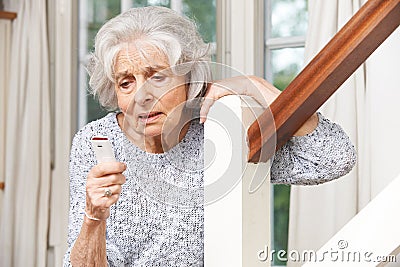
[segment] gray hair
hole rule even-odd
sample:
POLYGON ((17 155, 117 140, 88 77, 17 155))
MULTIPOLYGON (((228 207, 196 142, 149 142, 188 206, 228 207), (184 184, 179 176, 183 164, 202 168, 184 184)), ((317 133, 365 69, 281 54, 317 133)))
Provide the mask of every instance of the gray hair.
MULTIPOLYGON (((118 108, 117 98, 115 93, 114 86, 115 82, 113 72, 116 57, 118 53, 122 48, 124 44, 139 40, 144 42, 153 46, 166 55, 169 61, 171 67, 181 64, 190 65, 190 69, 186 76, 189 85, 188 96, 188 100, 193 99, 202 93, 205 85, 211 78, 209 63, 210 59, 209 45, 205 44, 198 32, 195 23, 189 19, 179 15, 174 11, 165 7, 148 6, 150 7, 133 8, 119 15, 105 23, 98 32, 95 39, 95 49, 91 56, 87 67, 90 77, 89 84, 90 86, 89 91, 98 98, 101 105, 110 110, 118 108)), ((140 43, 135 46, 140 49, 140 43)), ((144 51, 139 52, 144 55, 144 51)))

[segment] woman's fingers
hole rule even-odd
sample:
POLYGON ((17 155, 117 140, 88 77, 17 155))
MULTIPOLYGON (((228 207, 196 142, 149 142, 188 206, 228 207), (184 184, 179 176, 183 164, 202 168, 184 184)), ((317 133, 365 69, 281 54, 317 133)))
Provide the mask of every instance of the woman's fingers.
POLYGON ((200 123, 204 123, 205 122, 209 111, 212 105, 214 104, 215 100, 216 99, 210 98, 209 98, 206 96, 203 101, 200 111, 200 123))
POLYGON ((125 183, 126 179, 124 175, 121 173, 117 173, 119 174, 114 174, 106 175, 102 177, 94 177, 88 176, 87 183, 87 187, 103 187, 115 184, 121 185, 125 183))
POLYGON ((88 174, 86 185, 86 212, 92 216, 99 219, 104 220, 109 216, 109 208, 118 201, 122 188, 122 184, 124 184, 126 180, 125 176, 121 173, 126 169, 126 164, 119 162, 104 162, 106 163, 101 163, 93 167, 88 174))
POLYGON ((100 163, 96 165, 90 170, 89 175, 93 176, 94 177, 101 177, 110 174, 122 173, 126 168, 126 164, 125 164, 121 162, 103 162, 105 163, 100 163))
POLYGON ((94 196, 95 195, 98 199, 103 197, 108 198, 114 195, 118 195, 120 194, 122 190, 122 186, 118 184, 112 184, 114 185, 109 185, 102 187, 95 187, 89 188, 87 189, 88 193, 94 196))
POLYGON ((87 188, 86 195, 86 212, 90 214, 90 216, 102 220, 106 220, 109 216, 109 208, 118 201, 120 195, 122 190, 122 185, 109 185, 111 186, 103 187, 91 188, 87 188))
POLYGON ((121 185, 113 185, 101 188, 96 188, 94 191, 90 193, 88 191, 88 195, 90 195, 91 202, 92 202, 92 210, 93 208, 101 210, 103 209, 107 209, 112 205, 118 201, 122 189, 121 185))
POLYGON ((230 90, 227 86, 221 83, 215 82, 210 84, 209 84, 201 106, 200 113, 200 123, 204 123, 206 120, 209 111, 214 102, 224 96, 235 94, 235 92, 230 90))
POLYGON ((270 105, 276 98, 280 94, 279 90, 265 80, 256 76, 238 76, 236 77, 229 78, 222 80, 216 81, 209 84, 200 112, 200 123, 204 122, 210 109, 214 102, 224 96, 231 95, 244 95, 249 96, 253 98, 263 106, 266 107, 270 105))

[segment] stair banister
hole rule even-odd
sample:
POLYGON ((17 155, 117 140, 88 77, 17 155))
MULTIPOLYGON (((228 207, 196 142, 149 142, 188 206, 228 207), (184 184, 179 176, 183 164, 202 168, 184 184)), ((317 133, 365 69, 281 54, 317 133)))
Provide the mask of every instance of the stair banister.
POLYGON ((274 121, 272 123, 268 111, 261 115, 248 129, 249 151, 248 162, 265 162, 272 156, 275 151, 288 141, 291 137, 301 126, 356 70, 400 24, 400 0, 369 0, 361 8, 288 86, 270 106, 274 121))

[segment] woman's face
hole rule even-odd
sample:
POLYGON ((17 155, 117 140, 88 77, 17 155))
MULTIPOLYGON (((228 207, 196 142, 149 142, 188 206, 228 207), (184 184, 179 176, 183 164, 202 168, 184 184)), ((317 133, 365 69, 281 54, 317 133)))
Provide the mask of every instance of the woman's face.
POLYGON ((149 45, 144 45, 142 48, 146 55, 146 59, 142 58, 137 50, 135 45, 128 45, 119 52, 116 58, 114 69, 115 89, 118 101, 118 105, 124 115, 124 130, 131 134, 148 137, 160 136, 163 131, 163 126, 170 129, 178 126, 187 96, 187 92, 185 82, 185 75, 179 76, 170 71, 167 57, 149 45))

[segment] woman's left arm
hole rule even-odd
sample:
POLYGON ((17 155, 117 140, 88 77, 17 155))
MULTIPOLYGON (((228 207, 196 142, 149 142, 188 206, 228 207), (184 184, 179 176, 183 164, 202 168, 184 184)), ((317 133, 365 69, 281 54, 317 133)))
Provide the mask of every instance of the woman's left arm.
POLYGON ((276 152, 272 161, 271 170, 271 182, 280 184, 313 185, 324 183, 341 177, 351 171, 355 164, 357 159, 355 148, 347 135, 339 125, 328 120, 318 113, 318 125, 313 131, 305 136, 294 136, 282 147, 276 152))

